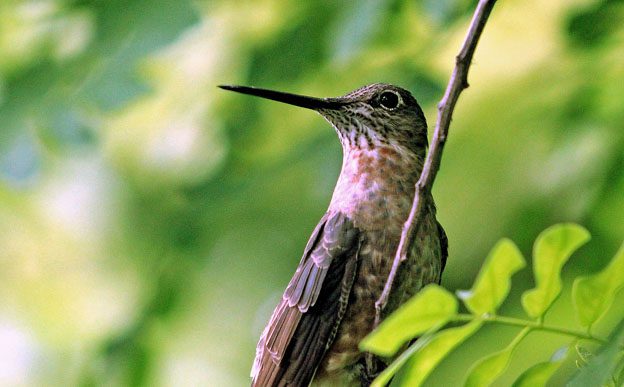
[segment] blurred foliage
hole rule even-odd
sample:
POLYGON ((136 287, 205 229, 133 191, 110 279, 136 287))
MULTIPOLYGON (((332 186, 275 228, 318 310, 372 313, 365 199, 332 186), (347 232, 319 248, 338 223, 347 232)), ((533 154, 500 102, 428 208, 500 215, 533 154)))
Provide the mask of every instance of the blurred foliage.
MULTIPOLYGON (((340 147, 330 126, 310 112, 218 91, 217 83, 241 83, 318 96, 338 96, 364 84, 383 80, 409 88, 422 104, 433 127, 436 103, 442 94, 475 2, 471 0, 370 1, 218 0, 3 0, 0 4, 0 350, 0 385, 180 385, 245 385, 259 334, 297 263, 308 236, 327 206, 340 166, 340 147)), ((503 236, 513 239, 526 257, 538 232, 554 222, 576 222, 587 228, 594 237, 562 271, 563 295, 549 308, 547 323, 575 327, 569 319, 572 278, 601 270, 624 236, 624 106, 624 48, 624 2, 615 0, 510 1, 498 3, 482 37, 469 78, 471 86, 460 99, 434 192, 441 221, 450 239, 450 257, 442 283, 447 289, 468 288, 490 247, 503 236)), ((443 360, 427 379, 436 385, 457 385, 474 361, 499 349, 499 344, 515 335, 515 331, 481 329, 443 360)), ((499 385, 508 385, 535 362, 547 362, 563 341, 558 337, 531 335, 522 341, 499 385)), ((500 307, 502 313, 520 312, 519 294, 534 285, 524 270, 516 276, 508 301, 500 307)), ((610 312, 591 328, 599 335, 624 316, 624 305, 614 302, 610 312)), ((552 379, 563 381, 575 372, 574 359, 566 359, 552 379)))

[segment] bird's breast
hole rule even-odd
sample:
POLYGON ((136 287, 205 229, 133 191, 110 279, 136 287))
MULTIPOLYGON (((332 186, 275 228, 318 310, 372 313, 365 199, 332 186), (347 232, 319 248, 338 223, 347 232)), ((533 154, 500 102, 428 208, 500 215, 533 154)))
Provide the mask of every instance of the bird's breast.
POLYGON ((384 229, 399 232, 401 227, 409 212, 414 194, 414 187, 423 166, 416 157, 389 147, 369 149, 346 149, 344 155, 342 169, 330 205, 330 210, 340 211, 348 215, 357 227, 363 230, 375 230, 384 229))

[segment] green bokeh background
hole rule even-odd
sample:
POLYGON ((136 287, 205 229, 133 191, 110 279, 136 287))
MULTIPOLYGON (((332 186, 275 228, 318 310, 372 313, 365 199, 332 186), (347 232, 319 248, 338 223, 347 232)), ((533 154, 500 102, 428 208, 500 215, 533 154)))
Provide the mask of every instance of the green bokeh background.
MULTIPOLYGON (((0 11, 0 385, 177 385, 246 386, 257 338, 298 261, 309 234, 327 207, 341 163, 341 149, 332 128, 313 112, 217 90, 218 83, 238 83, 318 96, 337 96, 370 82, 393 82, 413 91, 434 127, 436 109, 476 2, 463 0, 261 1, 119 0, 1 0, 0 11)), ((528 259, 537 233, 555 222, 574 221, 586 227, 594 237, 563 270, 567 289, 547 317, 547 322, 576 328, 567 294, 572 277, 601 269, 624 239, 624 17, 623 0, 503 0, 496 6, 476 53, 469 79, 471 87, 460 97, 434 192, 451 251, 442 284, 450 290, 469 288, 483 259, 499 237, 511 237, 528 259)), ((480 355, 503 347, 516 329, 485 329, 461 347, 428 379, 431 386, 458 385, 467 369, 480 355)), ((527 366, 547 359, 569 339, 535 332, 521 346, 499 386, 507 385, 527 366)), ((529 269, 514 276, 514 288, 503 312, 522 317, 518 296, 533 284, 529 269)), ((617 304, 596 330, 605 334, 624 313, 624 305, 617 304)), ((574 358, 557 375, 559 383, 574 371, 574 358)))

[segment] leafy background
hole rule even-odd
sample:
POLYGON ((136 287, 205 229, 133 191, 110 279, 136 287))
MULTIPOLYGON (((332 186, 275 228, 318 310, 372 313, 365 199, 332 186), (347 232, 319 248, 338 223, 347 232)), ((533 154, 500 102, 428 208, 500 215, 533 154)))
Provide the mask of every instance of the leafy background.
MULTIPOLYGON (((311 112, 220 91, 216 84, 239 83, 319 96, 337 96, 369 82, 384 81, 408 87, 422 104, 433 127, 436 108, 475 3, 462 0, 381 1, 311 1, 277 0, 244 1, 136 0, 3 0, 0 4, 0 372, 0 385, 60 384, 246 385, 257 337, 297 263, 308 236, 327 206, 340 167, 341 149, 329 125, 311 112)), ((614 255, 624 236, 624 87, 624 3, 620 0, 505 0, 496 5, 477 51, 469 79, 472 86, 460 98, 434 193, 450 242, 450 255, 442 286, 452 290, 469 288, 489 250, 503 235, 514 240, 527 260, 536 235, 552 223, 573 221, 586 227, 593 236, 563 270, 564 288, 570 289, 572 277, 597 271, 614 255)), ((457 384, 477 357, 501 348, 518 330, 508 328, 480 331, 444 361, 429 379, 431 385, 457 384)), ((499 384, 506 385, 531 364, 548 359, 567 339, 548 334, 530 333, 499 384)), ((501 312, 521 315, 520 294, 533 286, 530 270, 514 275, 512 291, 501 312)), ((562 296, 545 318, 551 324, 578 326, 570 317, 571 303, 562 296)), ((624 314, 624 305, 619 305, 596 327, 612 327, 624 314)), ((575 370, 573 360, 555 375, 562 381, 575 370)))

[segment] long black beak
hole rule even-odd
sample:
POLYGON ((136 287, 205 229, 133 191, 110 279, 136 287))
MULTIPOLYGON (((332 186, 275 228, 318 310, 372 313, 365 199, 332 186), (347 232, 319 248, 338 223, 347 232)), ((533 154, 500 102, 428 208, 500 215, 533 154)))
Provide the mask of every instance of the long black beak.
POLYGON ((223 89, 251 95, 276 101, 313 110, 324 109, 330 109, 334 110, 344 106, 345 103, 335 98, 318 98, 282 92, 258 88, 244 86, 226 85, 217 86, 223 89))

